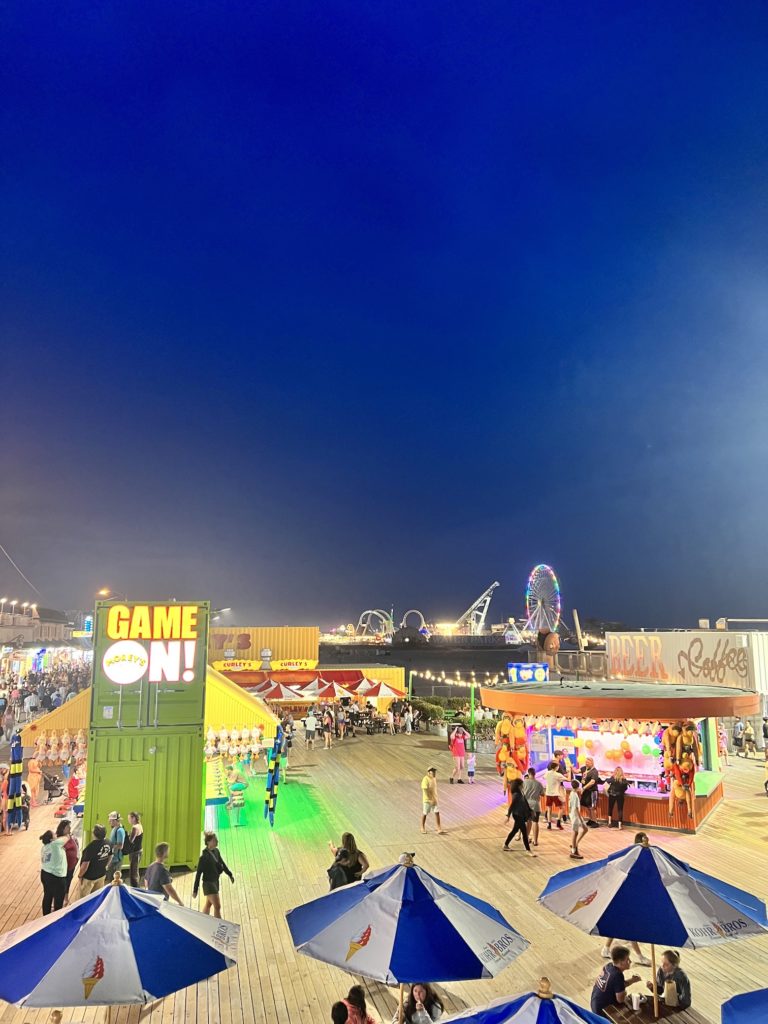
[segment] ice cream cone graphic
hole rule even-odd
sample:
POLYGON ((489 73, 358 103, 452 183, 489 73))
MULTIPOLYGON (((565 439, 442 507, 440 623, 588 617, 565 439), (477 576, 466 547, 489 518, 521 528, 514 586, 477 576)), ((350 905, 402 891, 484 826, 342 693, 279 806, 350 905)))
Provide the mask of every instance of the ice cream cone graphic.
POLYGON ((568 913, 572 914, 579 910, 588 906, 593 902, 597 895, 597 890, 580 898, 571 909, 568 913))
POLYGON ((360 934, 360 936, 350 942, 347 954, 345 958, 345 962, 349 961, 351 957, 361 949, 367 945, 371 937, 372 929, 370 925, 360 934))
POLYGON ((87 970, 82 979, 85 1000, 89 999, 95 986, 104 976, 104 963, 101 957, 97 956, 93 964, 87 970))

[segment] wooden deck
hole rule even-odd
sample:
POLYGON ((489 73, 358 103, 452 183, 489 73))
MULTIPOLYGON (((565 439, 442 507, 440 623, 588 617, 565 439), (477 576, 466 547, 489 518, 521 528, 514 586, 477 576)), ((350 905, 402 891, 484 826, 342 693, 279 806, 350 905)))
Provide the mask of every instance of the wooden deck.
MULTIPOLYGON (((536 897, 551 874, 569 866, 567 833, 542 830, 537 859, 500 851, 506 831, 500 785, 488 755, 479 755, 476 785, 449 786, 447 780, 452 764, 443 738, 417 735, 366 737, 335 744, 333 751, 305 751, 300 738, 294 746, 288 783, 280 788, 274 831, 262 819, 262 778, 249 789, 249 823, 241 828, 220 827, 221 849, 238 879, 234 888, 225 879, 222 899, 225 916, 243 925, 240 965, 216 978, 145 1008, 124 1008, 112 1017, 121 1024, 264 1024, 278 1022, 327 1022, 330 1006, 354 981, 348 974, 294 953, 284 918, 285 910, 327 892, 328 839, 338 842, 341 831, 352 830, 375 868, 393 863, 402 851, 415 851, 420 866, 496 905, 531 943, 531 948, 495 980, 441 986, 449 1010, 532 989, 542 974, 549 975, 555 990, 585 1004, 600 966, 600 939, 587 937, 537 906, 536 897), (420 779, 430 762, 439 765, 439 794, 447 836, 420 835, 420 779)), ((652 834, 662 848, 765 899, 768 840, 762 762, 740 762, 727 770, 726 800, 697 835, 652 834)), ((765 985, 768 938, 733 943, 720 949, 684 952, 684 966, 692 981, 695 1008, 712 1022, 719 1021, 721 1001, 735 994, 765 985)), ((36 809, 29 833, 0 839, 0 932, 40 914, 37 836, 52 822, 52 809, 36 809)), ((633 832, 602 829, 592 831, 582 844, 585 858, 601 857, 631 842, 633 832)), ((374 1014, 388 1023, 395 1007, 395 990, 366 984, 374 1014)), ((49 1011, 20 1011, 1 1003, 0 1024, 43 1024, 49 1011)), ((102 1021, 104 1010, 65 1010, 64 1023, 102 1021)), ((175 881, 181 896, 191 902, 191 873, 175 881)), ((151 836, 146 846, 164 838, 151 836)))

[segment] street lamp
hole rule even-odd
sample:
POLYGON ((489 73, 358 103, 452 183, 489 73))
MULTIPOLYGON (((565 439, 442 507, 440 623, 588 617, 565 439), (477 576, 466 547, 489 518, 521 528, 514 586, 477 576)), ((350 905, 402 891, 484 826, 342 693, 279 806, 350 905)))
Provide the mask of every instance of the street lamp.
POLYGON ((15 607, 18 602, 18 599, 14 599, 14 600, 10 602, 11 608, 11 615, 13 616, 15 613, 15 607))
POLYGON ((97 592, 97 596, 103 597, 109 600, 117 600, 128 601, 126 594, 112 590, 109 588, 102 588, 97 592))
POLYGON ((215 608, 211 610, 211 621, 218 621, 221 617, 222 614, 227 613, 232 611, 232 607, 226 607, 222 608, 215 608))
POLYGON ((21 604, 22 610, 22 614, 25 615, 27 614, 26 610, 29 606, 29 603, 30 602, 26 601, 21 604))
POLYGON ((0 618, 1 618, 4 612, 4 606, 7 601, 8 601, 7 597, 3 597, 1 598, 0 599, 0 618))

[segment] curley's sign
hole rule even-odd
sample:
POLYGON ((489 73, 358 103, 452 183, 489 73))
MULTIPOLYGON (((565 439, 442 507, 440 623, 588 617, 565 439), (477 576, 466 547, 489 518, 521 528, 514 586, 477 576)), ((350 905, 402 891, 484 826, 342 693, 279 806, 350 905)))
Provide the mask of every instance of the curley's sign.
POLYGON ((606 633, 606 648, 609 678, 657 681, 691 685, 723 686, 747 690, 755 690, 748 634, 697 630, 630 633, 606 633))

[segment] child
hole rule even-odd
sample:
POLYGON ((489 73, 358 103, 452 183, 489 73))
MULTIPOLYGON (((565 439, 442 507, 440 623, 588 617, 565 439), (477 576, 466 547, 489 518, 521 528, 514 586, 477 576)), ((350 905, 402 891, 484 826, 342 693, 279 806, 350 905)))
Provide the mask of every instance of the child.
POLYGON ((469 784, 474 784, 476 761, 476 754, 470 751, 467 756, 467 775, 469 784))

